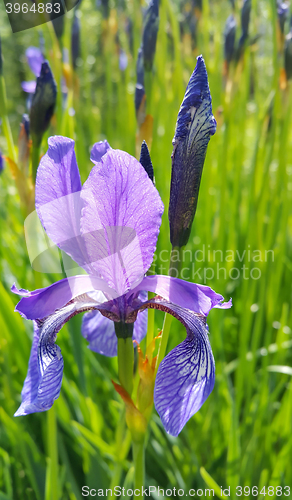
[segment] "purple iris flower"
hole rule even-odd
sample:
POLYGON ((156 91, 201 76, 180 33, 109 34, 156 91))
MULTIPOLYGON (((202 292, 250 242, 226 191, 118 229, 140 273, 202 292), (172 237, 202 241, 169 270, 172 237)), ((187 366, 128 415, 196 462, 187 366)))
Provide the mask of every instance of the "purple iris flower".
MULTIPOLYGON (((40 76, 42 64, 45 60, 43 55, 40 49, 36 47, 30 46, 26 51, 26 56, 29 67, 36 77, 40 76)), ((21 86, 25 93, 34 94, 36 87, 36 80, 25 82, 27 81, 21 82, 21 86)))
POLYGON ((94 145, 91 154, 91 161, 95 164, 88 178, 82 187, 74 150, 74 140, 57 136, 49 139, 49 149, 41 161, 36 176, 36 210, 48 237, 80 266, 84 268, 87 274, 68 277, 45 288, 30 292, 13 286, 12 291, 23 296, 15 308, 23 317, 34 322, 34 336, 27 375, 22 392, 22 403, 15 416, 48 410, 59 396, 63 371, 63 360, 60 349, 55 343, 57 334, 62 327, 72 316, 85 311, 82 332, 89 342, 89 348, 110 357, 117 354, 117 339, 115 331, 123 338, 132 336, 139 342, 145 336, 147 321, 145 308, 154 308, 164 311, 176 317, 186 327, 187 337, 164 358, 159 367, 155 384, 154 402, 166 431, 176 437, 187 421, 202 405, 214 387, 215 366, 206 326, 206 317, 212 308, 231 308, 231 301, 222 304, 223 297, 208 287, 161 275, 144 276, 152 262, 162 217, 163 205, 158 192, 143 166, 133 157, 122 151, 112 149, 106 141, 94 145), (147 291, 157 294, 152 300, 147 300, 147 291))
POLYGON ((4 168, 4 161, 3 157, 1 153, 1 149, 0 151, 0 174, 1 174, 4 168))

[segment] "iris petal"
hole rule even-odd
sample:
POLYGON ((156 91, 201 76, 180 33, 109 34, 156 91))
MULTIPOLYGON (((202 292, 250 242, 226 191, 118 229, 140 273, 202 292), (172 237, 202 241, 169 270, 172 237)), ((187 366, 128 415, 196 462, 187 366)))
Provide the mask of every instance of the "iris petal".
POLYGON ((224 309, 232 307, 232 301, 222 302, 224 300, 222 295, 218 294, 209 287, 204 285, 197 284, 172 277, 163 275, 144 276, 143 280, 128 294, 134 294, 141 290, 146 290, 152 292, 177 305, 191 310, 197 313, 207 316, 212 308, 222 308, 224 309))
POLYGON ((174 316, 187 328, 187 338, 170 352, 162 361, 159 366, 155 382, 154 399, 155 408, 159 414, 164 427, 169 434, 177 437, 186 423, 201 407, 213 390, 215 378, 215 365, 204 317, 181 307, 155 297, 147 303, 147 307, 153 307, 164 311, 174 316))
POLYGON ((34 321, 34 336, 27 376, 25 380, 22 392, 22 401, 21 405, 14 416, 26 415, 30 413, 39 412, 48 410, 59 396, 61 387, 63 372, 63 360, 60 348, 55 343, 57 334, 64 324, 73 316, 78 313, 88 310, 93 307, 92 300, 86 296, 82 296, 54 313, 43 320, 34 321))
MULTIPOLYGON (((64 306, 73 299, 81 295, 94 290, 100 290, 114 297, 113 292, 102 279, 92 276, 82 275, 80 276, 74 276, 59 281, 47 287, 30 292, 22 289, 18 291, 14 284, 12 290, 13 292, 23 296, 15 308, 25 319, 38 319, 45 318, 64 306)), ((91 299, 93 304, 98 305, 97 300, 91 299)))
POLYGON ((91 150, 90 159, 94 164, 95 164, 99 163, 102 157, 107 151, 108 149, 112 149, 106 139, 105 141, 100 141, 94 144, 91 150))
POLYGON ((48 139, 49 148, 47 152, 41 160, 37 173, 36 182, 36 208, 38 215, 47 234, 52 241, 82 267, 90 271, 87 266, 88 262, 83 240, 80 235, 80 227, 81 205, 80 195, 81 191, 81 181, 74 148, 74 141, 63 137, 55 136, 48 139))
POLYGON ((35 75, 37 77, 39 77, 41 72, 42 63, 44 62, 44 58, 42 53, 40 49, 32 46, 27 48, 26 52, 26 56, 28 64, 31 70, 35 75))
POLYGON ((143 275, 151 265, 160 226, 163 207, 159 194, 140 163, 134 158, 123 151, 108 149, 107 153, 102 157, 98 168, 93 168, 82 189, 81 197, 84 203, 81 222, 81 231, 85 239, 86 248, 95 272, 99 273, 119 295, 123 295, 137 279, 141 279, 143 275))

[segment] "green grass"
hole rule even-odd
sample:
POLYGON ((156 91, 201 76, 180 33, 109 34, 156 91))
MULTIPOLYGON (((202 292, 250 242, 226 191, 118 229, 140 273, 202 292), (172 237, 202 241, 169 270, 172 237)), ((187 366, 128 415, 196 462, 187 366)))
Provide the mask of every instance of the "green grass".
MULTIPOLYGON (((213 310, 208 318, 210 337, 216 363, 216 381, 214 390, 202 408, 187 424, 177 439, 166 435, 155 410, 149 428, 146 455, 146 484, 165 488, 202 489, 215 487, 220 499, 220 487, 231 487, 231 498, 235 498, 235 486, 251 487, 292 486, 291 452, 292 392, 291 376, 292 348, 291 330, 292 326, 292 149, 291 88, 280 90, 279 79, 283 58, 277 47, 274 1, 253 0, 250 35, 262 34, 256 45, 246 47, 243 60, 232 70, 227 85, 223 75, 223 33, 225 21, 231 10, 230 2, 203 1, 203 10, 197 31, 197 47, 192 49, 190 34, 185 33, 182 38, 178 22, 181 9, 179 2, 160 0, 160 24, 153 75, 150 112, 154 120, 151 152, 157 187, 166 206, 157 248, 156 272, 166 273, 168 265, 158 256, 161 250, 170 250, 167 211, 170 185, 172 140, 179 107, 197 56, 202 53, 207 66, 214 113, 218 123, 217 132, 210 142, 202 178, 197 212, 186 254, 186 266, 197 271, 194 280, 208 285, 228 299, 232 295, 233 309, 225 311, 213 310), (252 255, 262 256, 262 261, 253 262, 252 255)), ((23 215, 14 181, 7 166, 0 178, 0 461, 0 500, 31 500, 80 499, 83 484, 97 489, 117 485, 132 487, 133 475, 130 439, 121 416, 122 404, 111 383, 111 378, 117 379, 117 361, 90 352, 80 334, 81 317, 74 318, 57 336, 65 364, 61 395, 49 417, 44 413, 15 419, 13 415, 20 402, 20 393, 27 369, 32 335, 32 326, 13 311, 17 298, 9 291, 13 281, 23 288, 34 289, 36 285, 27 254, 23 230, 23 215)), ((81 53, 66 109, 62 110, 60 98, 55 117, 46 136, 60 134, 74 138, 81 177, 84 182, 90 170, 89 151, 94 142, 106 138, 112 147, 124 149, 135 156, 136 124, 134 98, 136 56, 141 37, 142 17, 139 0, 132 0, 117 8, 111 1, 110 21, 104 20, 92 1, 84 0, 81 5, 81 53), (130 62, 123 74, 118 65, 117 33, 130 62), (133 53, 125 29, 126 16, 133 20, 133 53), (68 110, 75 108, 74 117, 68 110)), ((29 45, 38 45, 38 28, 13 35, 0 3, 3 69, 7 92, 9 120, 16 145, 21 116, 25 109, 25 97, 20 88, 20 81, 31 78, 23 55, 29 45)), ((61 67, 48 25, 39 28, 43 32, 47 56, 60 85, 61 67)), ((168 348, 172 348, 184 338, 184 329, 173 319, 168 348)), ((69 49, 72 16, 69 12, 62 44, 69 49)), ((63 276, 42 274, 42 287, 63 276)), ((9 156, 8 146, 1 127, 0 149, 9 156)), ((155 335, 162 327, 163 315, 155 314, 155 335)), ((45 137, 41 152, 47 151, 45 137)), ((239 8, 237 4, 236 16, 239 23, 239 8)), ((276 498, 276 491, 268 498, 276 498)))

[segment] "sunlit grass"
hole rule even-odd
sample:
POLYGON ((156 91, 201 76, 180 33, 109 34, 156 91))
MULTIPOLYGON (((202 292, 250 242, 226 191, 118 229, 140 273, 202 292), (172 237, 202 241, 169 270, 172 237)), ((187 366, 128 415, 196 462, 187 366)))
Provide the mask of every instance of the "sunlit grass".
MULTIPOLYGON (((276 45, 276 14, 273 2, 253 1, 250 35, 262 35, 255 45, 247 46, 242 61, 230 71, 228 79, 223 77, 223 33, 225 21, 231 10, 230 1, 214 2, 204 0, 197 33, 197 47, 193 49, 190 33, 179 34, 179 3, 163 0, 160 4, 160 24, 152 82, 151 114, 154 120, 151 154, 157 187, 166 206, 157 251, 156 272, 167 273, 168 263, 158 256, 161 250, 170 249, 167 213, 171 167, 172 139, 179 107, 198 54, 203 53, 207 67, 214 113, 218 123, 217 133, 211 139, 204 168, 197 211, 186 257, 190 279, 210 286, 227 298, 232 296, 234 307, 224 313, 213 310, 208 318, 211 343, 216 363, 216 381, 214 391, 202 408, 188 423, 178 438, 168 437, 154 411, 149 433, 146 456, 146 483, 167 488, 207 488, 208 477, 199 467, 204 468, 219 486, 231 486, 231 498, 235 498, 235 486, 283 486, 292 484, 291 455, 292 388, 290 371, 284 368, 291 365, 292 291, 292 181, 291 88, 281 89, 279 82, 283 58, 276 45)), ((0 305, 0 499, 53 499, 46 483, 49 467, 47 414, 37 414, 14 419, 13 414, 19 405, 21 388, 26 374, 32 337, 31 325, 13 311, 17 298, 9 291, 14 280, 23 288, 35 289, 35 277, 29 264, 23 231, 23 217, 13 179, 7 166, 0 178, 0 305)), ((75 138, 78 162, 83 182, 90 171, 89 151, 94 142, 106 138, 112 146, 135 154, 136 123, 134 101, 136 56, 141 37, 142 15, 138 0, 131 0, 121 7, 111 9, 109 20, 104 19, 92 1, 84 0, 81 6, 81 53, 76 73, 66 72, 70 98, 62 111, 60 98, 56 113, 42 146, 42 152, 46 152, 46 138, 55 133, 75 138), (126 72, 119 71, 118 33, 120 45, 129 57, 126 72), (133 53, 125 28, 127 16, 133 21, 133 53)), ((55 404, 59 461, 57 499, 81 499, 81 487, 105 488, 116 484, 132 486, 130 442, 120 416, 122 404, 111 383, 117 376, 117 361, 90 352, 80 334, 81 318, 77 317, 64 327, 58 337, 65 364, 61 396, 55 404)), ((27 104, 19 82, 32 78, 25 62, 25 49, 30 45, 39 46, 38 28, 13 35, 0 3, 0 28, 8 102, 8 113, 15 144, 22 115, 27 104)), ((47 26, 42 26, 46 52, 60 88, 61 64, 47 26)), ((169 349, 184 338, 183 327, 174 319, 171 329, 169 349)), ((63 44, 69 51, 72 12, 67 17, 63 44)), ((8 146, 0 127, 0 149, 9 156, 8 146)), ((155 313, 155 333, 162 328, 163 314, 155 313)), ((63 276, 42 275, 42 287, 63 276)), ((237 5, 236 15, 239 24, 239 9, 237 5)))

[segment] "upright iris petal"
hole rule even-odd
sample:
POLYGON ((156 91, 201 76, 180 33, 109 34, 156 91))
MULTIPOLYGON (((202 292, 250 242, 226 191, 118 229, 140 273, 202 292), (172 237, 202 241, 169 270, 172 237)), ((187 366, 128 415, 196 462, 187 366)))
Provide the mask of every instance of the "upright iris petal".
POLYGON ((93 168, 88 179, 83 186, 81 195, 84 205, 82 212, 81 232, 85 240, 86 247, 92 266, 96 272, 103 276, 111 288, 115 289, 119 295, 125 293, 138 279, 142 279, 143 275, 151 265, 158 235, 163 207, 159 196, 147 174, 136 159, 121 151, 109 149, 102 158, 98 168, 93 168))
MULTIPOLYGON (((26 51, 26 56, 29 67, 36 77, 40 76, 42 64, 45 60, 41 50, 39 48, 31 46, 26 51)), ((31 81, 25 81, 21 83, 22 88, 25 92, 30 94, 34 94, 36 87, 36 79, 31 81)))
POLYGON ((210 136, 216 132, 216 120, 212 114, 211 97, 208 82, 208 78, 203 56, 198 56, 197 64, 188 84, 184 98, 179 111, 173 143, 171 185, 169 208, 170 238, 172 246, 180 247, 185 245, 188 241, 196 209, 202 171, 210 136))

